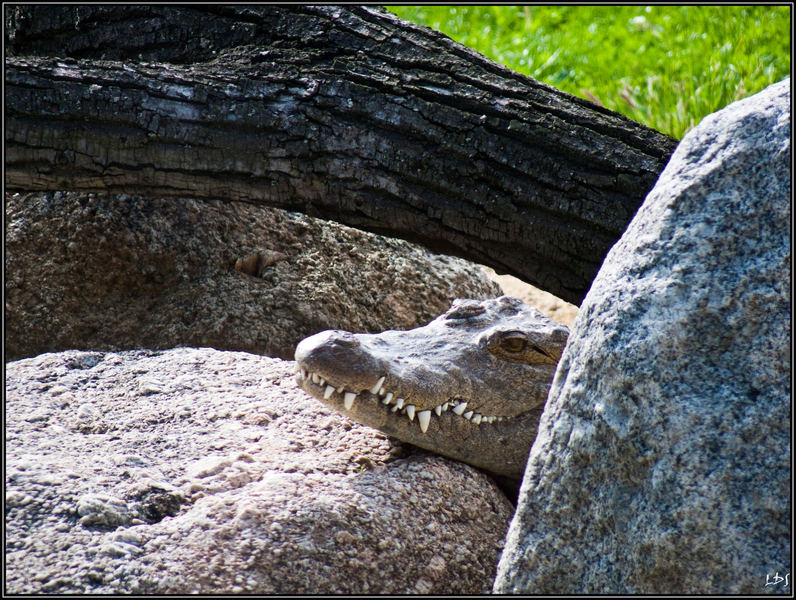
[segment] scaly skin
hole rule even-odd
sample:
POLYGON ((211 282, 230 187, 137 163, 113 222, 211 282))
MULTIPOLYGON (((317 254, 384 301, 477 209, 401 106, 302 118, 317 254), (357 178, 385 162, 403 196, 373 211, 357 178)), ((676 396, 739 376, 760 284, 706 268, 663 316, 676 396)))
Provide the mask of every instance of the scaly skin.
POLYGON ((423 327, 407 331, 386 331, 379 334, 354 334, 342 331, 325 331, 303 340, 296 349, 297 383, 302 389, 348 417, 402 440, 505 476, 521 479, 557 364, 568 338, 568 330, 516 298, 505 296, 484 301, 455 300, 450 310, 423 327))

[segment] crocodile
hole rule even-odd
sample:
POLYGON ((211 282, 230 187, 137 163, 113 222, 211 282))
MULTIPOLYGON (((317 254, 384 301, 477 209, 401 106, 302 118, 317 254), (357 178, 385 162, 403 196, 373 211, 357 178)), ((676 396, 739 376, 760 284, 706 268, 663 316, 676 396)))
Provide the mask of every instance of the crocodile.
POLYGON ((503 476, 521 480, 555 371, 568 337, 568 329, 514 297, 504 296, 483 301, 456 299, 449 310, 423 327, 405 331, 387 331, 377 334, 356 334, 338 330, 324 331, 302 340, 296 348, 296 381, 303 390, 349 418, 401 440, 503 476))

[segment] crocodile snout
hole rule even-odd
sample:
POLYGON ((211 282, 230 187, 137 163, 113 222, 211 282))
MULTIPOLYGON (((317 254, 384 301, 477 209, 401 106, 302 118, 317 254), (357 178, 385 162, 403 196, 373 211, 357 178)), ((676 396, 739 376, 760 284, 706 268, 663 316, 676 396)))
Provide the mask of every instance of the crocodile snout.
POLYGON ((345 331, 332 330, 319 333, 301 341, 295 350, 295 359, 300 369, 310 372, 323 374, 327 381, 334 386, 342 385, 343 381, 335 381, 334 373, 345 373, 345 381, 347 389, 370 389, 386 371, 386 365, 363 348, 356 335, 345 331))

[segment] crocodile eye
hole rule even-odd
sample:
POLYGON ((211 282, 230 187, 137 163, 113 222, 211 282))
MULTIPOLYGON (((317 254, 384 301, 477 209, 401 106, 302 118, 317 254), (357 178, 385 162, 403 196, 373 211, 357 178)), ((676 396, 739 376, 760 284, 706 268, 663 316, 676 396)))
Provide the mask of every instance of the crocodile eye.
POLYGON ((515 337, 510 337, 502 340, 500 346, 502 349, 512 353, 516 353, 521 352, 525 349, 526 345, 526 340, 521 338, 515 337))

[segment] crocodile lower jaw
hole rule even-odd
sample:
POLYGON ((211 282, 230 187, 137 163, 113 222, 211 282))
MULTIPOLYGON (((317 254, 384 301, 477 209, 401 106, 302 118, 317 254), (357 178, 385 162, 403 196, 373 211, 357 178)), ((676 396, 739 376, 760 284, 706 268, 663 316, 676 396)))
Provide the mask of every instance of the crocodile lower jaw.
POLYGON ((415 405, 406 403, 404 399, 396 396, 383 387, 385 377, 381 377, 371 390, 355 392, 347 391, 344 385, 336 388, 328 383, 320 373, 312 373, 296 365, 296 377, 298 385, 320 399, 328 400, 334 393, 342 396, 345 410, 353 410, 355 401, 362 400, 361 394, 370 394, 378 401, 392 412, 404 415, 412 422, 416 416, 421 433, 426 433, 434 412, 439 418, 443 412, 450 410, 452 414, 459 416, 474 425, 488 425, 511 417, 491 415, 484 415, 467 409, 467 402, 457 399, 451 399, 433 409, 417 410, 415 405))

